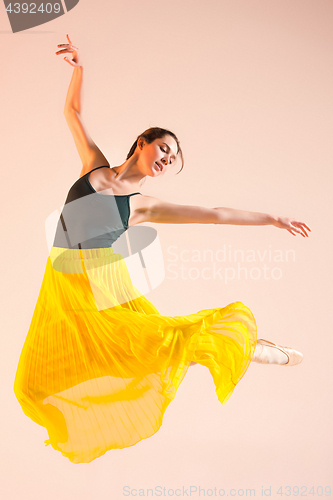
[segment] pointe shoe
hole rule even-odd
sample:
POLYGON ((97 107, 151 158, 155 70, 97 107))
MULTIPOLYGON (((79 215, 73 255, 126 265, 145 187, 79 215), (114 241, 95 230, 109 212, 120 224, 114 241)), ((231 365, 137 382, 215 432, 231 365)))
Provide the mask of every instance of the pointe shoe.
POLYGON ((298 364, 302 362, 303 358, 303 354, 296 350, 289 347, 281 346, 273 343, 269 341, 262 339, 260 339, 256 342, 262 345, 272 346, 278 349, 288 356, 288 362, 286 363, 281 364, 281 366, 293 366, 298 364))

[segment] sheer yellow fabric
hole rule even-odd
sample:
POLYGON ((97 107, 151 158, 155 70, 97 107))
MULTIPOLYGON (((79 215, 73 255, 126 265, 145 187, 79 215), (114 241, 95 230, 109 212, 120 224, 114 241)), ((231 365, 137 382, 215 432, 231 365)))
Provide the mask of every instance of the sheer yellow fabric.
POLYGON ((49 439, 45 441, 73 463, 90 462, 111 449, 128 447, 158 432, 166 409, 175 396, 191 362, 194 361, 208 368, 213 378, 218 399, 223 405, 228 401, 236 385, 244 375, 253 357, 257 339, 257 327, 253 314, 242 302, 234 302, 224 307, 203 310, 186 316, 163 316, 133 285, 124 259, 111 248, 77 250, 52 247, 47 263, 40 291, 27 336, 21 354, 14 384, 14 392, 25 414, 38 424, 47 428, 49 439), (104 301, 108 308, 99 306, 104 301))

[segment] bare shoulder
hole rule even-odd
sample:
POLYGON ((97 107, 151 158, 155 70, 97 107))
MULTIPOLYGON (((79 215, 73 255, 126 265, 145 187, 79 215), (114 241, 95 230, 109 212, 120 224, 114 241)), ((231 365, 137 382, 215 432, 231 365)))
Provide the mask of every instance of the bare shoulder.
POLYGON ((209 224, 218 223, 218 213, 216 209, 202 206, 192 205, 186 205, 173 203, 151 196, 145 196, 140 196, 141 200, 136 202, 134 209, 140 216, 140 222, 166 223, 175 224, 202 223, 209 224))
POLYGON ((135 197, 138 203, 139 207, 146 211, 150 210, 162 200, 158 199, 158 198, 140 193, 142 195, 140 196, 135 197))
POLYGON ((110 170, 110 166, 105 163, 101 162, 97 162, 88 169, 86 173, 89 173, 89 181, 93 186, 96 191, 103 189, 104 184, 107 183, 108 179, 108 175, 110 170), (103 168, 96 168, 98 167, 105 167, 103 168))
POLYGON ((147 219, 151 218, 151 214, 154 210, 158 210, 158 208, 164 206, 162 205, 169 202, 167 202, 162 200, 156 197, 155 197, 148 195, 144 195, 140 193, 141 196, 134 196, 133 199, 135 199, 135 208, 146 214, 147 221, 150 221, 147 219))
POLYGON ((141 193, 130 197, 131 215, 129 221, 129 225, 134 225, 150 221, 150 211, 153 204, 155 198, 150 196, 144 195, 141 193))
MULTIPOLYGON (((80 178, 85 175, 91 172, 95 168, 104 166, 109 168, 110 170, 110 165, 108 161, 105 157, 106 156, 102 155, 96 154, 93 160, 89 163, 83 166, 79 177, 80 178)), ((98 168, 98 169, 91 173, 89 177, 89 178, 93 178, 93 176, 96 180, 105 178, 105 174, 106 168, 98 168)))
POLYGON ((130 198, 131 215, 129 221, 129 225, 134 225, 147 222, 159 222, 154 214, 158 211, 159 207, 164 207, 166 202, 156 197, 151 196, 140 193, 130 198))

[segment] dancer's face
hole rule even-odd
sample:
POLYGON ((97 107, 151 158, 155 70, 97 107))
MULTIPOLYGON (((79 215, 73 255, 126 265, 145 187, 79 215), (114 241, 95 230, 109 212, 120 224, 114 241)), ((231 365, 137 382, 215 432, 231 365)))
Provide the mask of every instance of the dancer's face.
POLYGON ((152 143, 148 144, 143 140, 139 142, 140 156, 140 162, 143 168, 145 174, 153 177, 162 175, 169 170, 176 160, 177 156, 177 144, 173 137, 166 135, 160 139, 155 139, 152 143), (157 166, 156 162, 160 164, 162 170, 157 166))

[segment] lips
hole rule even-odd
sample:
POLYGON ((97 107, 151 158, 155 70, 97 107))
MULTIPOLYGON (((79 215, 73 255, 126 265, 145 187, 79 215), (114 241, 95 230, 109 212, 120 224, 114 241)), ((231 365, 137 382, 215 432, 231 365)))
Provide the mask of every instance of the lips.
POLYGON ((157 162, 155 162, 158 166, 161 171, 163 170, 163 166, 157 162))

